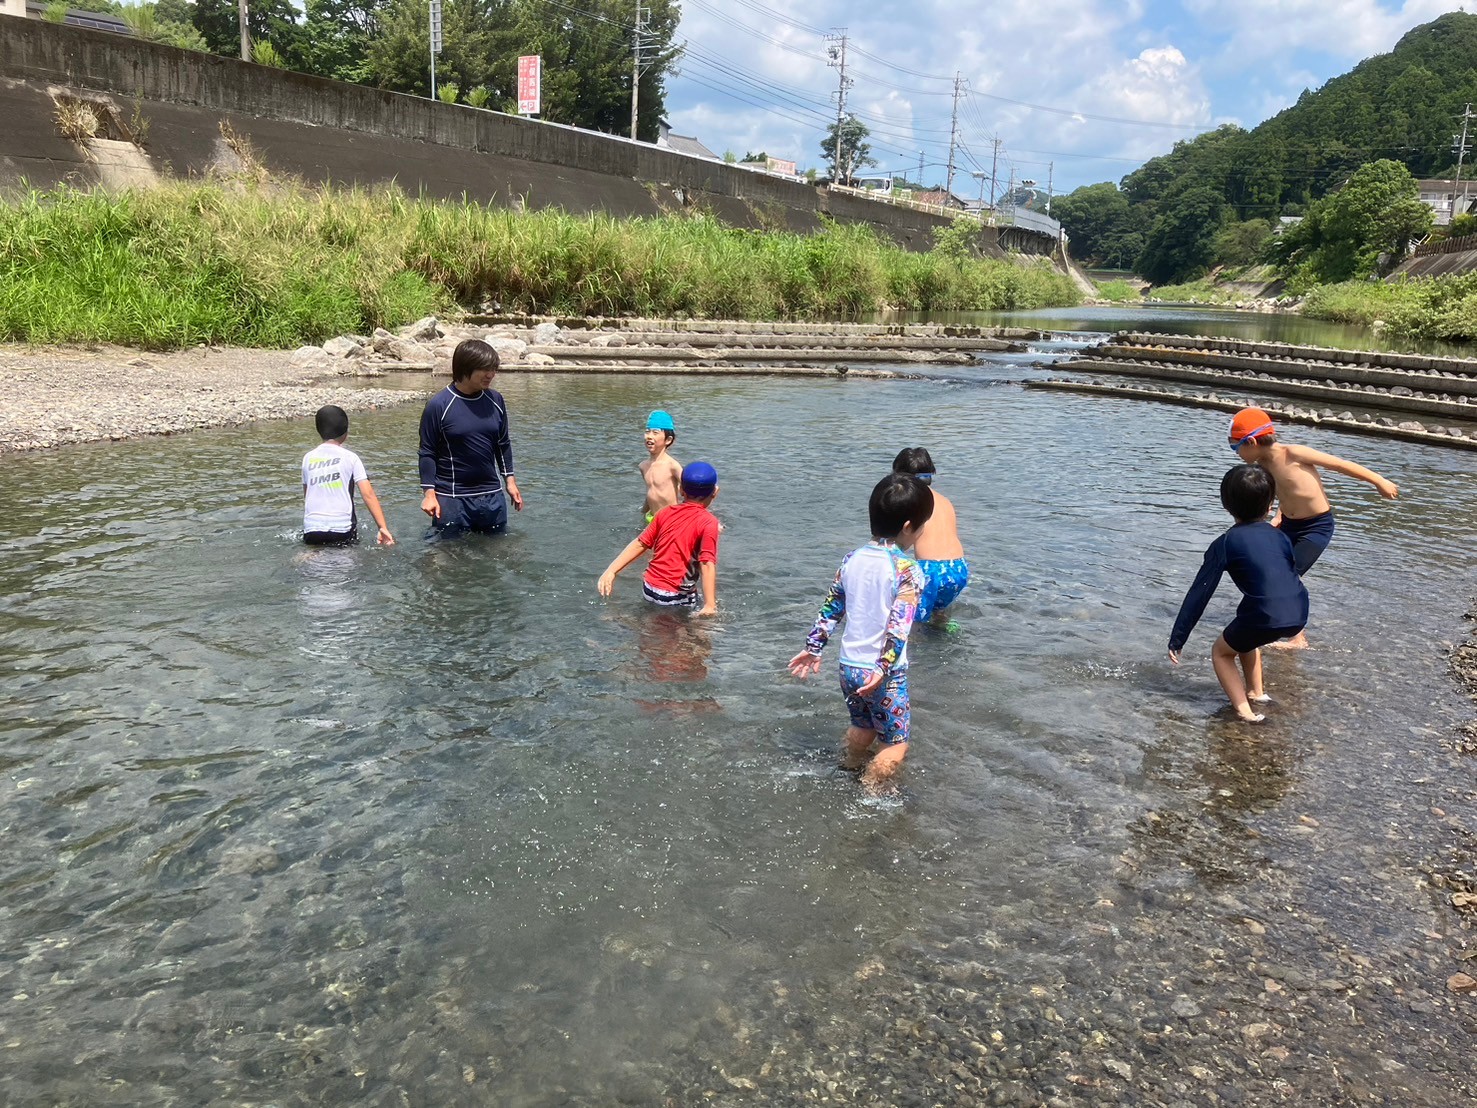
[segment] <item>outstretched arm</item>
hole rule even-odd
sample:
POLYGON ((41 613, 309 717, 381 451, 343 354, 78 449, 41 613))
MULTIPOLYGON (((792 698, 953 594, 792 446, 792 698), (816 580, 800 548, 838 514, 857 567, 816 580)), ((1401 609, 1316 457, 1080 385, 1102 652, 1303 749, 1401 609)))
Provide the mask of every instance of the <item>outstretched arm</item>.
POLYGON ((377 542, 382 545, 394 545, 394 538, 389 530, 377 496, 368 479, 358 482, 357 487, 360 492, 366 506, 378 528, 377 542))
POLYGON ((638 540, 633 540, 617 556, 597 580, 597 589, 600 595, 608 597, 611 593, 616 575, 638 559, 648 548, 638 540))
POLYGON ((1291 461, 1327 469, 1369 483, 1386 499, 1395 499, 1398 495, 1398 487, 1374 471, 1342 458, 1300 446, 1288 446, 1288 456, 1291 461))
POLYGON ((1173 628, 1169 642, 1170 659, 1178 665, 1178 655, 1211 599, 1226 568, 1223 538, 1219 538, 1207 549, 1202 566, 1184 599, 1173 628))
POLYGON ((788 666, 792 675, 803 678, 818 671, 822 652, 836 625, 845 614, 845 594, 840 568, 836 576, 807 637, 806 647, 789 661, 788 666))

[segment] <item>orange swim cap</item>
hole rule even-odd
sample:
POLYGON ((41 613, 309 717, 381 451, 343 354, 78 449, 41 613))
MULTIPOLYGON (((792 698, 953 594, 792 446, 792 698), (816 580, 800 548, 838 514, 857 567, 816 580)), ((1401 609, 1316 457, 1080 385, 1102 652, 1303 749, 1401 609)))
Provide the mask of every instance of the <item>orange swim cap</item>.
POLYGON ((1271 415, 1259 408, 1251 407, 1240 410, 1233 418, 1228 433, 1229 440, 1238 444, 1248 439, 1253 439, 1261 435, 1274 432, 1275 428, 1271 415))

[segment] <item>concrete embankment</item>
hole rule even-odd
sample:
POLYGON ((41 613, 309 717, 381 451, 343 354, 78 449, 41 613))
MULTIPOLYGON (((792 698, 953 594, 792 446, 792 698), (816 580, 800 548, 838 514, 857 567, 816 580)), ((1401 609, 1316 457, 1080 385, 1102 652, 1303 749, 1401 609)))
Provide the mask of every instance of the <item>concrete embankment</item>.
POLYGON ((1253 403, 1279 412, 1284 419, 1335 426, 1367 433, 1477 450, 1477 361, 1380 352, 1350 351, 1269 343, 1126 332, 1084 352, 1084 357, 1060 364, 1057 368, 1085 375, 1150 379, 1162 385, 1105 384, 1077 379, 1055 379, 1034 384, 1041 387, 1193 405, 1231 411, 1253 403), (1298 400, 1325 406, 1304 408, 1268 397, 1298 400))

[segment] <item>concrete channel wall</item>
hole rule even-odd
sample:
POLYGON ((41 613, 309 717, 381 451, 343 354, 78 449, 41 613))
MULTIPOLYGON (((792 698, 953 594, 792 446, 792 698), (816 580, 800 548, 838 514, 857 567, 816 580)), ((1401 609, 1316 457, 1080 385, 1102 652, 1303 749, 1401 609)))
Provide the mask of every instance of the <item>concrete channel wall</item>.
MULTIPOLYGON (((0 17, 0 191, 71 184, 122 187, 240 168, 244 159, 312 183, 373 184, 395 181, 409 193, 516 207, 558 207, 575 213, 604 212, 623 217, 703 210, 736 227, 814 232, 822 228, 822 216, 870 225, 906 249, 927 250, 944 217, 882 204, 608 135, 334 81, 47 21, 0 17), (56 119, 59 102, 68 99, 94 105, 103 125, 96 140, 78 144, 61 135, 56 119)), ((997 228, 986 227, 979 242, 985 255, 1004 257, 997 228)))

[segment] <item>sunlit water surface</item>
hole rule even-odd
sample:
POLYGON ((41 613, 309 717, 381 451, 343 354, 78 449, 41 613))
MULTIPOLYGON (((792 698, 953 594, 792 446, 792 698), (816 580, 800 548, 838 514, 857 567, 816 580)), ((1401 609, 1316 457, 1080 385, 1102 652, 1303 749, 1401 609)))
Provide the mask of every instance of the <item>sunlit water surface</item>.
MULTIPOLYGON (((1414 1018, 1399 999, 1407 976, 1439 995, 1447 909, 1416 880, 1448 832, 1433 806, 1459 813, 1465 765, 1441 745, 1468 710, 1448 679, 1442 646, 1463 634, 1474 526, 1468 455, 1298 428, 1298 442, 1354 456, 1402 485, 1392 506, 1360 484, 1333 482, 1340 532, 1311 577, 1314 651, 1269 659, 1270 720, 1253 734, 1227 718, 1207 650, 1237 600, 1226 582, 1176 670, 1163 657, 1171 620, 1205 546, 1226 523, 1215 490, 1230 459, 1219 414, 1020 390, 1013 359, 938 381, 503 377, 526 507, 504 539, 426 542, 413 456, 419 405, 354 416, 353 431, 400 545, 307 553, 299 542, 298 456, 314 442, 306 420, 10 458, 0 470, 0 588, 7 713, 1 722, 0 1003, 8 1102, 614 1104, 791 1101, 852 1078, 883 1103, 971 1103, 950 1067, 990 1065, 1031 1104, 1045 1083, 1070 1103, 1092 1103, 1107 1055, 1171 1083, 1184 1059, 1211 1064, 1218 1046, 1157 1055, 1140 1043, 1141 1013, 1189 994, 1237 1045, 1261 984, 1241 960, 1262 957, 1328 977, 1327 959, 1358 954, 1386 983, 1361 992, 1358 1024, 1303 1020, 1295 1034, 1316 1060, 1278 1080, 1293 1091, 1345 1080, 1427 1105, 1465 1087, 1466 1052, 1416 1049, 1472 1030, 1440 1002, 1414 1018), (930 447, 974 570, 951 632, 921 628, 913 642, 914 740, 899 797, 871 801, 833 763, 845 713, 829 666, 808 686, 784 675, 841 555, 867 537, 866 496, 900 446, 930 447), (638 528, 643 418, 655 406, 675 413, 678 457, 710 459, 721 474, 720 620, 701 625, 643 607, 634 567, 602 601, 594 578, 638 528)), ((1255 1065, 1189 1089, 1274 1088, 1255 1065)))

